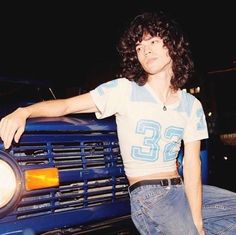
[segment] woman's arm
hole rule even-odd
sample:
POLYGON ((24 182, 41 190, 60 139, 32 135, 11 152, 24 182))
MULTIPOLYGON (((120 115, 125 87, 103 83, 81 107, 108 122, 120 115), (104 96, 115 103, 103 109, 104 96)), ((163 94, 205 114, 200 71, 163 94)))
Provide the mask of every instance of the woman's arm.
POLYGON ((96 107, 89 92, 81 95, 70 98, 39 102, 29 106, 23 108, 19 108, 5 117, 1 119, 0 126, 0 136, 3 142, 6 149, 10 147, 13 139, 18 142, 21 136, 24 131, 27 118, 32 117, 57 117, 66 115, 72 113, 83 113, 94 112, 98 111, 96 107))
POLYGON ((183 171, 185 190, 189 203, 194 223, 198 230, 199 234, 203 235, 204 233, 202 215, 202 193, 201 172, 200 147, 200 141, 194 141, 186 144, 185 143, 184 150, 184 166, 183 171))

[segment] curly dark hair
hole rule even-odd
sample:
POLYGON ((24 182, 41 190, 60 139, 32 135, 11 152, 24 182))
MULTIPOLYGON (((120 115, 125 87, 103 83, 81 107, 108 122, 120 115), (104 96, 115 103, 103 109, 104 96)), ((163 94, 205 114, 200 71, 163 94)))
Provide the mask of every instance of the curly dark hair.
POLYGON ((175 90, 184 86, 184 85, 191 76, 194 70, 194 65, 191 57, 191 53, 189 48, 189 44, 186 39, 185 36, 179 26, 175 21, 170 19, 162 12, 156 13, 146 12, 142 14, 135 17, 128 28, 124 33, 119 42, 117 49, 122 58, 121 64, 122 72, 122 76, 126 77, 129 81, 134 81, 141 86, 145 84, 147 81, 148 74, 145 72, 138 60, 136 49, 135 50, 137 41, 142 41, 143 35, 148 34, 152 36, 159 36, 163 41, 164 45, 168 48, 169 54, 172 60, 172 65, 173 75, 171 79, 171 88, 175 90))

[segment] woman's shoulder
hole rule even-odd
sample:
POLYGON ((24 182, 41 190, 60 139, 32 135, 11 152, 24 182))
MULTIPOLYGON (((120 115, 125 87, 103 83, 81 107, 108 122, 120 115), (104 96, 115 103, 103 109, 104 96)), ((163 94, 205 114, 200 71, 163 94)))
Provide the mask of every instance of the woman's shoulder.
POLYGON ((197 102, 197 103, 201 101, 197 98, 197 97, 192 94, 188 92, 184 89, 183 89, 181 90, 180 90, 182 98, 182 99, 192 103, 197 102))

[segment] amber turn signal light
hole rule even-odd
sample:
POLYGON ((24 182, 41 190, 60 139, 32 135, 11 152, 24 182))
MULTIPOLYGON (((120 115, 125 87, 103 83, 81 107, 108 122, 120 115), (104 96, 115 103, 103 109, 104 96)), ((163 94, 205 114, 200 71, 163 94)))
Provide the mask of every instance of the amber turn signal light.
POLYGON ((59 173, 57 168, 46 168, 42 169, 38 169, 26 170, 25 173, 25 185, 27 190, 31 190, 40 189, 46 188, 59 186, 59 173))

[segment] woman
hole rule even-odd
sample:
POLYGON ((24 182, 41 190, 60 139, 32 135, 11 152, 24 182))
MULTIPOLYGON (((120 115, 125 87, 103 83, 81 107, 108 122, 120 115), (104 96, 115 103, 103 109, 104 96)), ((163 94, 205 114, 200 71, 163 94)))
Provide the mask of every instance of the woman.
POLYGON ((126 174, 130 184, 129 190, 130 194, 132 219, 141 234, 181 234, 236 234, 236 194, 225 190, 210 186, 202 187, 201 180, 200 144, 202 139, 209 138, 203 109, 199 100, 181 89, 193 72, 193 63, 191 59, 188 43, 178 25, 163 14, 144 13, 135 17, 121 39, 118 48, 122 58, 122 78, 115 79, 101 85, 85 94, 65 99, 41 102, 30 106, 18 109, 1 120, 0 127, 0 134, 6 148, 10 147, 13 137, 17 143, 24 130, 27 118, 36 117, 53 117, 66 115, 72 113, 95 112, 97 118, 104 118, 112 115, 116 115, 117 128, 120 147, 126 174), (182 180, 178 173, 176 166, 176 159, 182 141, 184 145, 184 176, 182 180))

